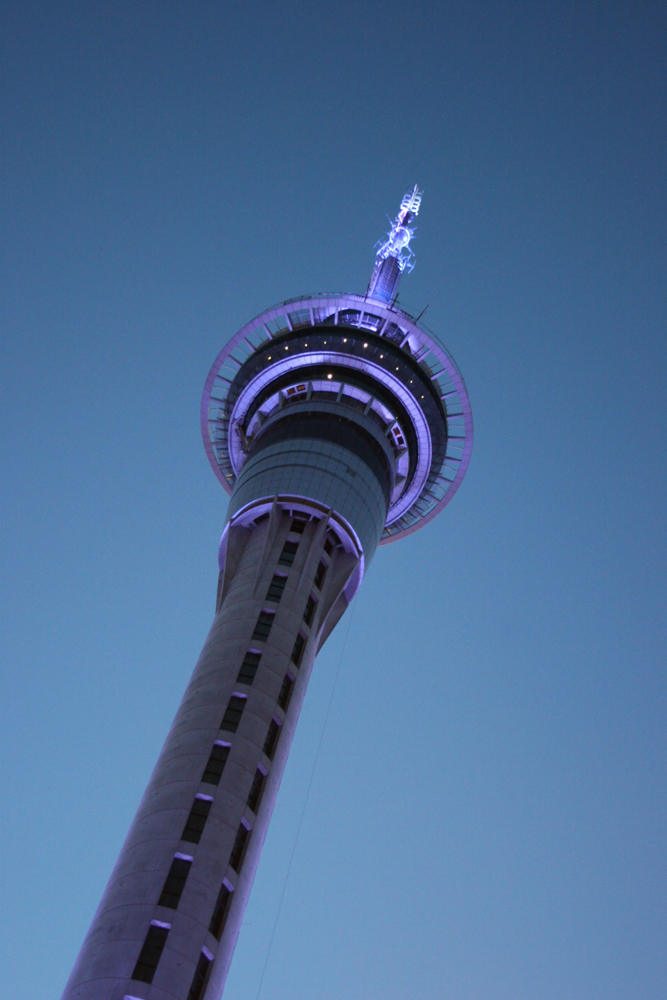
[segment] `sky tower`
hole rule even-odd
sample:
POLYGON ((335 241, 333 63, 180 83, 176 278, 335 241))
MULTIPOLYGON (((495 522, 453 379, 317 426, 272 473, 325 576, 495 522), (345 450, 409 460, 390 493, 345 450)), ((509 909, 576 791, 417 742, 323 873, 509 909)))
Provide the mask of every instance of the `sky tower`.
POLYGON ((201 409, 202 439, 213 470, 231 498, 219 552, 219 576, 215 619, 64 993, 64 1000, 218 1000, 222 991, 315 656, 350 603, 377 548, 423 527, 451 500, 465 474, 472 447, 472 418, 465 384, 453 360, 435 337, 395 305, 400 274, 414 266, 410 243, 422 196, 417 187, 406 193, 386 239, 378 243, 374 270, 365 295, 316 295, 292 299, 262 313, 236 334, 219 354, 206 380, 201 409))

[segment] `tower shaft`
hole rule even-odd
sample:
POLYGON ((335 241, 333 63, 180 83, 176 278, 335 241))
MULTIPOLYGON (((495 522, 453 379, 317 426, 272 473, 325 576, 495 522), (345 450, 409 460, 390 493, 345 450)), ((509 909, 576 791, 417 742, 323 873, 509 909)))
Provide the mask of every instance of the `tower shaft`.
POLYGON ((343 549, 331 518, 321 510, 293 512, 275 501, 268 515, 264 513, 246 527, 232 524, 228 529, 214 622, 63 996, 63 1000, 122 1000, 125 996, 155 1000, 197 1000, 221 994, 317 649, 347 606, 343 592, 359 559, 343 549))

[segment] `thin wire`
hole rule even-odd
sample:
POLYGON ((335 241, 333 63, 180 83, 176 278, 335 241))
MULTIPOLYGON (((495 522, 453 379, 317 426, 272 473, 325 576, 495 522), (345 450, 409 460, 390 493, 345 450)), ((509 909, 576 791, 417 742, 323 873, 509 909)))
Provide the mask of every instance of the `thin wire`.
POLYGON ((336 688, 351 627, 356 601, 356 596, 351 605, 348 626, 342 646, 339 661, 326 712, 318 745, 316 752, 296 834, 290 857, 278 906, 256 995, 255 1000, 259 999, 283 903, 306 811, 319 757, 336 688))

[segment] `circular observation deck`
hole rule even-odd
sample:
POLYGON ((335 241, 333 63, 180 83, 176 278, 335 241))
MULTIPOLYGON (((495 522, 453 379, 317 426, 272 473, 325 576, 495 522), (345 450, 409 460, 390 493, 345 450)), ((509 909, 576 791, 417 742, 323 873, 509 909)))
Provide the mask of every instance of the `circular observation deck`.
POLYGON ((473 432, 471 409, 464 381, 452 358, 433 334, 404 312, 380 301, 357 295, 320 295, 291 299, 262 313, 239 331, 219 353, 206 380, 201 409, 202 436, 211 467, 227 492, 231 494, 247 457, 262 428, 269 428, 277 417, 303 418, 312 410, 356 411, 380 438, 384 450, 389 449, 392 468, 388 512, 379 543, 384 544, 415 531, 433 518, 453 498, 467 469, 472 448, 473 432))

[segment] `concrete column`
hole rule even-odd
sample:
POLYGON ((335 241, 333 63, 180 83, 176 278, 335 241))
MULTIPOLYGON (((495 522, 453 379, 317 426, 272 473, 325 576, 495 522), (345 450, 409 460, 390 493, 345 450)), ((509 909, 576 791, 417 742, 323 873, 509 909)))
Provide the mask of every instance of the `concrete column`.
POLYGON ((214 1000, 220 998, 317 649, 345 608, 342 592, 358 560, 334 545, 324 517, 309 520, 302 534, 292 532, 292 515, 275 504, 270 517, 249 527, 230 527, 214 622, 63 996, 63 1000, 187 1000, 198 970, 207 977, 199 997, 214 1000), (158 937, 166 940, 150 983, 132 977, 152 924, 158 937), (186 876, 176 907, 158 904, 176 855, 186 876), (181 838, 197 795, 209 810, 198 844, 181 838), (230 746, 218 785, 202 779, 215 743, 230 746), (231 895, 219 940, 209 928, 223 885, 231 895), (236 732, 220 728, 232 695, 245 701, 236 732), (236 680, 248 650, 261 654, 251 685, 236 680), (258 769, 267 774, 261 800, 255 813, 247 801, 258 769), (276 612, 266 640, 252 637, 262 611, 276 612), (242 825, 247 829, 246 848, 238 872, 230 862, 242 825), (275 573, 286 575, 286 585, 277 604, 266 598, 275 573), (286 541, 299 542, 292 566, 278 565, 286 541), (295 680, 285 712, 278 703, 287 674, 295 680), (263 751, 271 727, 278 732, 273 759, 263 751), (310 596, 317 601, 310 626, 305 623, 304 613, 310 596), (298 635, 305 639, 298 666, 292 657, 298 635), (327 568, 320 588, 314 583, 321 563, 327 568))

